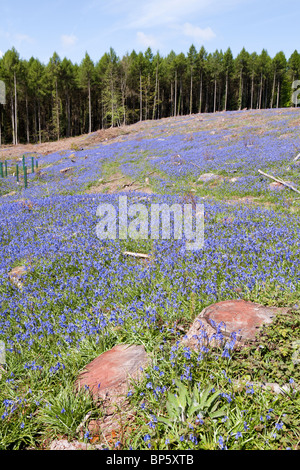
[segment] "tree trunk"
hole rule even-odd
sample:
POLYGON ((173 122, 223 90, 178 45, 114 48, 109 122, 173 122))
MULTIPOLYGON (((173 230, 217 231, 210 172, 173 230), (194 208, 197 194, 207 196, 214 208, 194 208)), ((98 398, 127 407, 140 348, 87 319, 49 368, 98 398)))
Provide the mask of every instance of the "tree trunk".
POLYGON ((191 116, 192 112, 192 101, 193 85, 193 77, 192 68, 191 70, 191 74, 190 89, 190 108, 189 112, 190 111, 189 113, 191 116))
POLYGON ((242 74, 242 70, 241 68, 240 76, 239 93, 239 110, 243 109, 242 108, 243 94, 243 85, 242 74))
POLYGON ((158 79, 158 83, 157 98, 157 119, 160 119, 160 109, 159 105, 160 101, 160 83, 158 79))
POLYGON ((141 69, 140 72, 140 121, 142 121, 142 78, 141 69))
POLYGON ((271 97, 270 108, 273 108, 273 103, 275 91, 275 87, 276 73, 276 69, 274 72, 273 81, 272 92, 271 97))
POLYGON ((38 121, 39 137, 39 142, 41 145, 41 120, 40 105, 40 99, 38 99, 38 121))
POLYGON ((226 73, 225 93, 225 96, 224 111, 227 111, 227 107, 228 91, 228 70, 226 73))
POLYGON ((92 128, 91 113, 91 93, 90 78, 88 81, 88 92, 89 108, 89 128, 88 133, 91 133, 92 128))
POLYGON ((251 82, 251 98, 250 109, 253 109, 253 103, 254 87, 254 73, 252 73, 251 82))
POLYGON ((170 97, 170 106, 171 104, 170 115, 173 116, 174 114, 174 107, 173 90, 173 80, 171 80, 171 84, 170 97))
POLYGON ((259 97, 259 110, 261 109, 262 97, 263 81, 262 72, 261 74, 260 88, 259 97))
POLYGON ((114 127, 114 87, 113 78, 112 69, 110 75, 110 80, 111 98, 111 127, 114 127))
POLYGON ((183 110, 182 101, 183 100, 182 93, 182 76, 180 79, 180 88, 178 104, 178 110, 177 115, 183 114, 183 110))
POLYGON ((55 82, 56 101, 56 119, 57 135, 57 139, 59 142, 60 138, 60 127, 59 110, 58 93, 58 89, 57 78, 55 82))
POLYGON ((37 126, 36 109, 36 97, 34 100, 34 131, 35 141, 37 144, 37 126))
POLYGON ((17 85, 16 78, 16 74, 14 71, 14 83, 15 101, 15 145, 19 144, 18 143, 18 129, 17 112, 17 85))
POLYGON ((158 63, 157 61, 156 74, 155 85, 154 102, 152 114, 152 120, 156 119, 155 118, 156 107, 157 99, 158 83, 158 63))
POLYGON ((71 129, 71 120, 70 103, 70 97, 68 93, 67 94, 66 98, 67 114, 67 137, 70 137, 71 129))
POLYGON ((177 68, 175 71, 175 82, 174 99, 174 116, 176 116, 177 112, 177 68))
POLYGON ((279 104, 280 98, 279 100, 280 96, 280 82, 278 79, 277 90, 277 99, 276 108, 279 108, 279 104))
POLYGON ((30 143, 30 139, 29 124, 29 119, 28 102, 28 97, 26 92, 25 104, 26 108, 26 129, 27 143, 30 143))
POLYGON ((199 106, 199 113, 203 112, 202 111, 202 92, 203 84, 202 73, 201 71, 200 82, 200 91, 199 106))
POLYGON ((214 83, 214 109, 213 111, 215 114, 216 110, 216 91, 217 87, 216 84, 217 82, 215 78, 214 83))
POLYGON ((12 127, 12 131, 13 145, 15 145, 15 127, 14 110, 13 93, 11 93, 11 113, 12 127))

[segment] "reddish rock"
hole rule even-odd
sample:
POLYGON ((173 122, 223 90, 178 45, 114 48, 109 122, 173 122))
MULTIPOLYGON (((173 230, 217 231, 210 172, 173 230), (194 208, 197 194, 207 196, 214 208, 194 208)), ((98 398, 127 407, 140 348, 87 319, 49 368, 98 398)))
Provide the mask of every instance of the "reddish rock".
POLYGON ((148 359, 144 346, 120 344, 105 352, 90 362, 80 374, 75 385, 78 387, 88 386, 95 399, 108 399, 113 402, 127 394, 130 383, 129 379, 138 380, 141 376, 143 368, 147 365, 148 359))
POLYGON ((184 344, 197 349, 199 344, 203 344, 202 338, 207 338, 207 342, 212 336, 216 334, 218 329, 226 338, 231 337, 231 333, 237 333, 237 342, 240 344, 246 341, 254 340, 259 328, 263 325, 272 323, 274 317, 278 314, 284 314, 288 312, 289 308, 266 307, 259 304, 241 300, 226 300, 206 307, 196 318, 183 341, 184 344))
POLYGON ((274 182, 276 181, 273 182, 269 184, 270 189, 278 189, 280 190, 285 189, 285 186, 282 184, 278 182, 274 182))

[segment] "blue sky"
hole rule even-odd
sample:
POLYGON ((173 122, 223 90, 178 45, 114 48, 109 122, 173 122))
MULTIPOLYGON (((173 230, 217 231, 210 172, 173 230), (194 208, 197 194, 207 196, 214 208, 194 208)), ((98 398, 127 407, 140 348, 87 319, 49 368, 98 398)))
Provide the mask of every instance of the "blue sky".
POLYGON ((0 56, 13 46, 17 49, 22 59, 28 59, 33 55, 46 64, 55 50, 61 58, 66 57, 79 64, 87 51, 94 62, 98 61, 112 46, 119 57, 127 53, 145 51, 149 45, 153 52, 159 51, 164 57, 171 51, 187 53, 192 43, 198 51, 203 44, 208 52, 213 52, 217 49, 225 51, 229 46, 235 58, 243 47, 249 52, 260 52, 265 47, 272 58, 281 49, 288 58, 296 48, 300 53, 300 41, 298 33, 300 13, 300 0, 110 0, 75 0, 71 1, 63 0, 42 1, 32 0, 1 0, 0 9, 0 56))

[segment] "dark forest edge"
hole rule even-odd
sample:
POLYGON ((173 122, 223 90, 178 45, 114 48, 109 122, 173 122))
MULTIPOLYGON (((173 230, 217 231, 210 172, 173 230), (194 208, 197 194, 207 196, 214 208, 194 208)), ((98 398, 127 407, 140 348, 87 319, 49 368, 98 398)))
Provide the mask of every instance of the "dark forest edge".
POLYGON ((209 54, 202 45, 198 52, 193 44, 187 54, 171 52, 164 58, 158 52, 154 55, 150 47, 143 53, 133 51, 119 58, 113 48, 94 64, 87 52, 79 65, 66 58, 62 60, 55 51, 47 65, 32 56, 28 61, 21 59, 15 48, 7 51, 0 60, 0 79, 5 85, 6 104, 0 104, 0 144, 39 143, 90 133, 99 129, 131 124, 135 122, 189 114, 248 109, 279 108, 295 106, 292 97, 294 81, 300 79, 300 55, 296 49, 288 59, 281 50, 272 59, 264 48, 260 54, 247 52, 245 48, 234 58, 230 48, 209 54))

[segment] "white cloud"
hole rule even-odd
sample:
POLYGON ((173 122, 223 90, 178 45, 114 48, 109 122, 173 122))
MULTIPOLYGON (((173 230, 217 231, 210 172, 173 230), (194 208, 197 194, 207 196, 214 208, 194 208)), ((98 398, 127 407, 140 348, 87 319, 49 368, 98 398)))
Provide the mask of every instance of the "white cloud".
POLYGON ((149 28, 155 26, 164 25, 175 22, 185 13, 195 11, 195 7, 199 4, 199 0, 151 0, 144 3, 140 2, 130 15, 128 26, 138 28, 145 27, 149 28))
POLYGON ((71 34, 72 35, 62 35, 61 38, 62 45, 65 47, 70 47, 74 45, 77 41, 77 37, 75 35, 71 34))
POLYGON ((207 27, 203 29, 198 26, 195 26, 190 23, 185 23, 183 26, 182 30, 183 34, 193 39, 193 41, 198 42, 210 40, 214 38, 216 36, 213 30, 209 27, 207 27))
POLYGON ((14 35, 14 39, 20 44, 24 42, 31 44, 34 42, 33 38, 32 38, 26 34, 24 34, 18 33, 14 35))
MULTIPOLYGON (((214 16, 218 16, 227 11, 231 11, 241 4, 250 2, 247 0, 148 0, 144 2, 128 0, 133 7, 128 8, 128 16, 125 22, 128 28, 135 28, 139 29, 157 26, 177 24, 189 19, 201 16, 202 20, 209 15, 210 17, 214 16)), ((119 0, 114 0, 117 4, 119 0)))
POLYGON ((137 32, 137 38, 140 45, 147 47, 157 47, 158 45, 158 43, 156 39, 151 35, 146 35, 145 33, 141 32, 137 32))

